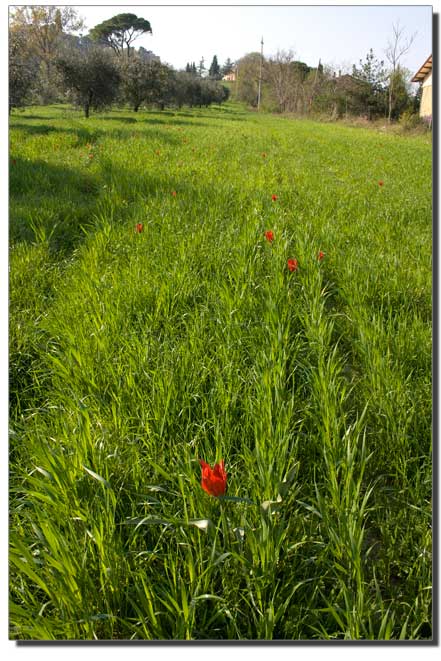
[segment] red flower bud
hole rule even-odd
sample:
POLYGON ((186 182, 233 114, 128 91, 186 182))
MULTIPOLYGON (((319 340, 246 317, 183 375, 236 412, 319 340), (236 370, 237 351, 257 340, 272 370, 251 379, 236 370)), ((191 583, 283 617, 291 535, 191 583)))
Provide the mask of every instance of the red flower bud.
POLYGON ((212 468, 202 459, 199 462, 202 468, 202 474, 201 485, 204 491, 210 495, 217 497, 225 494, 226 489, 227 477, 224 466, 224 460, 222 460, 212 468))
POLYGON ((141 223, 137 223, 136 225, 135 232, 140 233, 143 231, 143 224, 141 223))
POLYGON ((298 260, 296 259, 288 259, 287 265, 290 272, 293 272, 298 270, 298 260))
POLYGON ((270 230, 269 230, 265 232, 265 238, 270 242, 272 242, 274 239, 274 233, 270 230))
POLYGON ((318 260, 321 261, 322 261, 325 255, 324 252, 320 250, 318 253, 318 260))
POLYGON ((277 197, 274 193, 272 196, 272 201, 276 201, 277 199, 277 197))

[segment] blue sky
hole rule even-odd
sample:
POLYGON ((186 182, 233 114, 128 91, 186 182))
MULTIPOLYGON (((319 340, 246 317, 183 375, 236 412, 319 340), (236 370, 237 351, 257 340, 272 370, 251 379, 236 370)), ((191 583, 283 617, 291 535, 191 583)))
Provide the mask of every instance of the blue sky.
POLYGON ((135 42, 136 46, 142 45, 176 68, 183 68, 187 62, 199 62, 203 55, 207 67, 215 53, 222 64, 229 56, 233 61, 248 52, 260 50, 260 40, 263 35, 265 55, 275 54, 278 49, 293 50, 297 58, 314 67, 320 57, 322 63, 331 65, 336 69, 350 71, 353 64, 364 58, 371 46, 379 59, 385 59, 384 51, 392 34, 392 25, 399 21, 407 36, 417 33, 412 47, 401 63, 415 73, 432 51, 432 5, 417 4, 407 5, 318 5, 274 6, 268 2, 264 5, 238 6, 168 6, 164 3, 153 5, 75 5, 89 29, 98 23, 118 13, 129 11, 150 21, 154 35, 144 36, 135 42))

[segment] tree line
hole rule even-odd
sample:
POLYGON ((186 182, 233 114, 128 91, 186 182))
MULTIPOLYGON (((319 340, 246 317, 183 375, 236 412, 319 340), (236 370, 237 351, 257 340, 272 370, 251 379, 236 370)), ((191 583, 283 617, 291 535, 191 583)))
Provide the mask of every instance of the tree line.
POLYGON ((215 54, 208 70, 202 57, 198 65, 188 61, 183 71, 176 70, 142 47, 136 49, 133 44, 137 37, 152 32, 150 21, 130 13, 118 14, 94 27, 87 36, 74 36, 85 26, 73 7, 46 6, 16 6, 10 17, 9 36, 9 109, 18 108, 30 103, 39 104, 70 101, 83 108, 86 117, 94 110, 99 110, 113 104, 128 105, 136 112, 142 107, 160 107, 204 106, 225 101, 230 96, 253 107, 257 107, 259 83, 261 90, 261 107, 267 111, 305 115, 326 115, 336 119, 350 115, 396 120, 405 113, 418 113, 422 86, 414 94, 409 82, 410 74, 401 64, 401 58, 411 47, 414 38, 406 39, 403 28, 395 24, 385 52, 387 62, 378 59, 371 49, 364 59, 353 65, 351 73, 342 73, 320 62, 314 67, 296 59, 293 51, 279 51, 273 56, 262 58, 260 53, 249 53, 234 63, 229 59, 221 67, 215 54), (221 84, 222 77, 233 71, 235 82, 221 84))
POLYGON ((261 84, 261 106, 265 110, 282 113, 287 112, 302 115, 320 114, 338 118, 349 115, 363 116, 369 119, 384 118, 390 121, 399 119, 404 113, 418 113, 421 96, 421 85, 415 94, 410 85, 411 73, 401 65, 401 58, 411 47, 414 36, 406 40, 403 28, 397 23, 393 28, 393 33, 385 51, 386 60, 380 60, 371 48, 364 59, 353 65, 350 73, 342 73, 319 62, 314 68, 296 59, 292 51, 278 51, 275 55, 264 58, 257 52, 247 54, 235 63, 236 79, 232 89, 234 98, 257 108, 259 80, 261 84))
POLYGON ((150 22, 131 13, 119 14, 97 25, 85 37, 73 35, 83 27, 83 21, 72 7, 40 6, 17 7, 11 16, 9 30, 9 110, 31 103, 42 104, 69 101, 83 109, 85 117, 89 117, 91 110, 97 111, 115 104, 130 105, 136 113, 140 107, 158 107, 207 106, 225 101, 229 95, 229 89, 219 83, 220 68, 215 55, 209 76, 204 77, 191 70, 178 71, 144 48, 137 49, 132 45, 136 38, 152 31, 150 22))
POLYGON ((220 66, 216 55, 214 55, 210 66, 207 73, 205 65, 205 61, 203 57, 201 59, 198 66, 196 66, 195 62, 187 62, 185 69, 186 72, 195 76, 204 77, 207 75, 211 80, 221 80, 226 75, 231 73, 234 69, 234 64, 229 57, 223 66, 220 66))

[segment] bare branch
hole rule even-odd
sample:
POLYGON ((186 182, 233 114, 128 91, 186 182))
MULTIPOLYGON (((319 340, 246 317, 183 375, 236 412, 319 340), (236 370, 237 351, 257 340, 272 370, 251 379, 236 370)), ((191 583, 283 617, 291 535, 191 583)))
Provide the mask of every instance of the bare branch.
POLYGON ((392 26, 392 38, 388 41, 388 45, 385 51, 386 58, 392 66, 394 72, 395 71, 403 55, 409 51, 415 39, 417 32, 413 33, 408 39, 404 40, 405 29, 400 25, 399 21, 392 26))

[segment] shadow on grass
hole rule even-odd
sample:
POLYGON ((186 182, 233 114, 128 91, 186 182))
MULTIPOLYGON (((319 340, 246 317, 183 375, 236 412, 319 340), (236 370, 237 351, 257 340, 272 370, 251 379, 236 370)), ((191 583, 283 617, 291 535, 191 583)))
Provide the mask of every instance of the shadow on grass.
POLYGON ((98 176, 90 173, 81 173, 67 167, 49 164, 41 160, 31 161, 15 158, 10 168, 9 190, 10 194, 9 235, 11 244, 19 242, 32 243, 47 240, 52 253, 59 253, 63 258, 74 250, 84 235, 82 225, 90 225, 100 189, 98 176))
POLYGON ((17 118, 22 118, 34 120, 40 120, 44 121, 61 119, 64 116, 61 114, 35 114, 27 111, 31 109, 24 109, 13 109, 13 110, 9 117, 9 123, 17 118))
POLYGON ((224 115, 221 111, 213 111, 213 113, 211 114, 207 112, 205 113, 198 113, 197 116, 198 117, 206 118, 211 120, 230 121, 237 121, 242 122, 248 120, 244 117, 234 116, 227 114, 224 115))
POLYGON ((10 125, 10 129, 18 129, 27 131, 30 135, 45 135, 49 133, 61 130, 56 127, 48 125, 38 124, 28 124, 21 122, 14 121, 13 125, 10 125))
POLYGON ((136 116, 134 117, 129 117, 121 116, 123 117, 115 116, 103 116, 99 118, 99 119, 103 121, 115 121, 128 124, 134 124, 138 121, 136 116))
MULTIPOLYGON (((122 200, 131 205, 142 191, 148 197, 157 195, 162 190, 167 198, 172 190, 185 190, 186 184, 175 178, 171 180, 162 174, 157 177, 128 169, 120 172, 102 148, 102 164, 98 173, 79 162, 77 167, 48 163, 42 159, 32 160, 16 157, 11 160, 9 188, 10 194, 10 243, 48 241, 51 252, 59 253, 60 259, 72 253, 85 236, 82 225, 93 231, 94 218, 105 184, 117 181, 122 200)), ((54 126, 49 120, 57 117, 35 114, 16 116, 11 123, 11 130, 22 130, 32 136, 55 134, 76 136, 78 148, 103 138, 128 141, 157 139, 172 145, 181 143, 181 137, 169 131, 161 130, 160 126, 208 126, 204 121, 197 121, 198 116, 221 120, 224 113, 236 121, 238 112, 218 108, 204 111, 161 111, 160 117, 143 113, 136 117, 98 115, 86 121, 75 117, 68 126, 54 126), (113 128, 118 121, 127 124, 127 127, 113 128), (42 120, 36 124, 31 120, 42 120)), ((208 190, 204 196, 204 205, 208 203, 211 194, 208 190)), ((122 209, 121 218, 125 215, 122 209)), ((197 194, 200 199, 200 189, 197 194)))
MULTIPOLYGON (((174 113, 166 113, 166 116, 171 118, 169 119, 164 119, 156 117, 148 117, 146 112, 140 111, 134 118, 130 117, 105 117, 107 116, 100 117, 100 120, 104 122, 124 122, 128 124, 157 124, 163 126, 169 126, 173 124, 176 124, 184 126, 207 126, 202 122, 181 121, 178 117, 193 117, 195 116, 188 113, 179 113, 179 115, 174 113)), ((161 111, 154 112, 155 115, 161 114, 161 116, 165 114, 165 110, 161 111)))
POLYGON ((242 109, 233 108, 225 106, 217 106, 219 107, 214 108, 214 110, 220 112, 228 114, 243 115, 247 115, 249 112, 245 110, 241 108, 242 109))
POLYGON ((173 118, 166 120, 159 119, 155 118, 146 118, 138 120, 140 122, 155 125, 166 125, 170 126, 174 125, 181 126, 195 126, 206 127, 207 125, 202 122, 192 121, 188 121, 177 119, 173 119, 173 118))
POLYGON ((60 119, 60 117, 52 115, 46 115, 48 116, 40 115, 29 114, 25 112, 25 113, 16 114, 12 114, 10 118, 10 119, 14 120, 17 118, 23 118, 27 120, 42 120, 40 121, 55 120, 60 119))
MULTIPOLYGON (((175 144, 179 142, 178 138, 163 132, 158 131, 134 130, 130 128, 115 128, 107 129, 96 126, 92 121, 89 126, 75 126, 67 128, 41 124, 28 124, 22 121, 15 121, 10 127, 11 130, 17 129, 24 131, 30 135, 47 135, 51 133, 74 134, 77 138, 79 146, 84 146, 103 137, 108 137, 116 139, 129 140, 140 138, 158 139, 164 142, 175 144)), ((167 124, 168 122, 157 120, 151 120, 150 124, 167 124)), ((123 120, 119 118, 101 118, 101 122, 114 119, 122 122, 123 120)), ((139 120, 141 122, 150 120, 139 120)), ((204 124, 197 124, 203 127, 204 124)), ((138 123, 136 119, 133 123, 138 123)), ((133 124, 129 122, 130 126, 133 124)))

